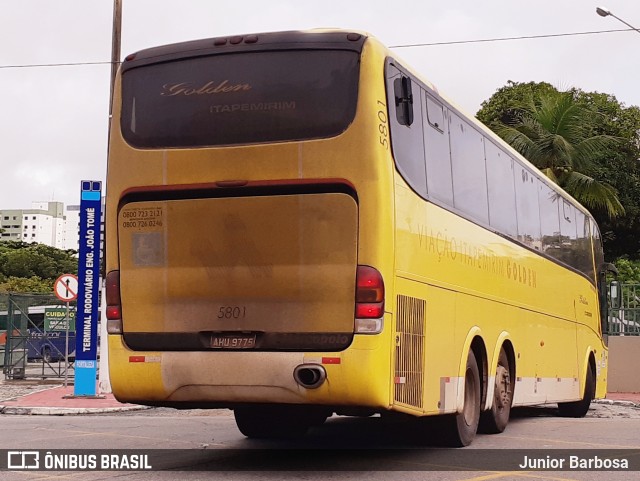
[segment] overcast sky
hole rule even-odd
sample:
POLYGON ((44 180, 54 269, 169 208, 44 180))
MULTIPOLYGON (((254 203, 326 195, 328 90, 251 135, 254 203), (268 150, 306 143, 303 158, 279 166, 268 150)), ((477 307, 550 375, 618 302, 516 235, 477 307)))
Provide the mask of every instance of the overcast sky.
MULTIPOLYGON (((17 67, 38 64, 110 62, 113 0, 0 0, 0 112, 0 209, 27 209, 33 201, 58 200, 70 205, 79 203, 80 180, 104 180, 106 171, 108 108, 110 66, 104 65, 17 67)), ((636 0, 606 0, 605 4, 590 0, 408 0, 396 2, 376 0, 259 0, 179 0, 123 0, 122 56, 148 47, 187 40, 235 34, 331 27, 368 31, 389 46, 623 29, 628 28, 613 17, 602 18, 595 13, 596 6, 604 6, 632 25, 640 28, 640 2, 636 0)), ((435 84, 442 93, 473 116, 481 104, 508 81, 545 81, 564 89, 573 87, 612 94, 626 105, 640 105, 640 32, 631 31, 578 36, 406 48, 395 48, 396 53, 435 84)))

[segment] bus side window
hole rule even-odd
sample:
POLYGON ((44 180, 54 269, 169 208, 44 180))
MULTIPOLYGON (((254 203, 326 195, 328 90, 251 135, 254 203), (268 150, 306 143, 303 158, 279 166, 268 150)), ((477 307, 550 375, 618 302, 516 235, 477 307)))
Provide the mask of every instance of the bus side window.
POLYGON ((539 202, 531 201, 531 199, 537 199, 538 182, 536 177, 518 162, 514 171, 514 178, 516 194, 517 221, 518 233, 518 240, 525 245, 539 252, 542 248, 540 221, 540 206, 539 202))
POLYGON ((444 112, 443 105, 437 101, 427 94, 426 99, 426 106, 427 118, 429 125, 444 134, 445 121, 444 123, 444 112))
POLYGON ((577 251, 577 258, 575 267, 586 275, 592 280, 594 278, 593 269, 593 260, 589 227, 589 219, 580 211, 576 210, 576 219, 577 237, 575 251, 577 251))
POLYGON ((484 136, 464 119, 455 113, 451 113, 449 119, 449 128, 451 148, 451 158, 453 178, 454 202, 455 208, 468 215, 475 221, 488 224, 488 200, 484 145, 484 136))
POLYGON ((560 196, 544 182, 539 182, 539 197, 542 247, 542 251, 555 258, 559 258, 559 254, 561 250, 560 237, 559 204, 561 200, 560 196))
POLYGON ((517 237, 516 195, 514 177, 514 161, 508 154, 489 140, 485 138, 485 153, 487 168, 487 179, 489 203, 489 213, 490 225, 500 232, 505 233, 514 238, 517 237))
POLYGON ((559 205, 560 213, 559 219, 560 221, 560 248, 558 254, 559 260, 572 267, 579 269, 580 264, 579 260, 578 241, 578 224, 576 214, 576 209, 563 198, 562 198, 559 205))
POLYGON ((419 105, 419 100, 421 95, 419 86, 411 87, 412 81, 390 62, 386 72, 389 109, 391 144, 397 170, 410 187, 418 194, 423 197, 427 197, 427 189, 423 135, 422 110, 419 105), (416 91, 417 100, 414 107, 414 87, 416 91))
POLYGON ((452 173, 449 139, 449 127, 446 118, 446 111, 442 103, 431 97, 429 92, 423 90, 423 98, 422 103, 424 107, 423 116, 428 121, 424 123, 424 138, 427 178, 427 187, 430 198, 438 200, 449 206, 453 207, 454 203, 453 196, 452 173))

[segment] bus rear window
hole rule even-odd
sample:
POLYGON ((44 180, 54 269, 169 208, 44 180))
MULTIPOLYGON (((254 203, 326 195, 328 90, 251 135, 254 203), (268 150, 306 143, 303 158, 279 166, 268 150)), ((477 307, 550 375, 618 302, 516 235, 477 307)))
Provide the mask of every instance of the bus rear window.
POLYGON ((125 140, 133 146, 141 148, 174 148, 286 141, 330 137, 342 133, 354 119, 356 107, 359 67, 359 54, 352 51, 312 50, 292 50, 226 54, 181 60, 138 67, 124 72, 122 79, 122 106, 121 127, 125 140))

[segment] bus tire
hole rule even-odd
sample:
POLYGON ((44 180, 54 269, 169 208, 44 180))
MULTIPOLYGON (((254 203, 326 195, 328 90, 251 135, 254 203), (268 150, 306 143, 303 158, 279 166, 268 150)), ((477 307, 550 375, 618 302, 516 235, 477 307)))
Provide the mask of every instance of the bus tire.
POLYGON ((510 415, 510 411, 513 399, 514 381, 508 355, 503 347, 500 352, 496 368, 495 377, 494 395, 492 404, 489 410, 482 412, 480 419, 479 431, 488 434, 496 434, 504 431, 508 423, 510 415))
POLYGON ((300 406, 292 405, 245 405, 234 408, 234 415, 237 427, 243 435, 249 438, 263 439, 267 438, 278 439, 288 439, 302 437, 316 420, 307 414, 300 406))
POLYGON ((565 417, 580 418, 585 416, 588 412, 591 401, 595 396, 595 387, 596 389, 595 377, 591 363, 589 363, 586 374, 584 394, 581 400, 572 402, 558 403, 558 407, 560 416, 565 417))
POLYGON ((464 403, 462 412, 454 415, 450 415, 443 418, 444 428, 443 432, 445 445, 453 447, 461 447, 468 446, 474 439, 479 425, 481 401, 481 391, 479 370, 474 352, 470 350, 468 356, 465 369, 464 388, 464 403))
POLYGON ((51 363, 52 361, 51 349, 47 346, 45 346, 42 350, 42 354, 43 362, 47 363, 51 363))

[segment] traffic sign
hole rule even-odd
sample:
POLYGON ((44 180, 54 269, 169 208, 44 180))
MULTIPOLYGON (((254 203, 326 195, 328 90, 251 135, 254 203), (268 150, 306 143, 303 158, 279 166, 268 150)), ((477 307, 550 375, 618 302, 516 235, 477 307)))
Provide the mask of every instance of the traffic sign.
POLYGON ((78 295, 78 280, 77 276, 70 274, 63 274, 55 281, 54 286, 54 292, 57 297, 62 301, 66 302, 70 302, 76 300, 78 295))

